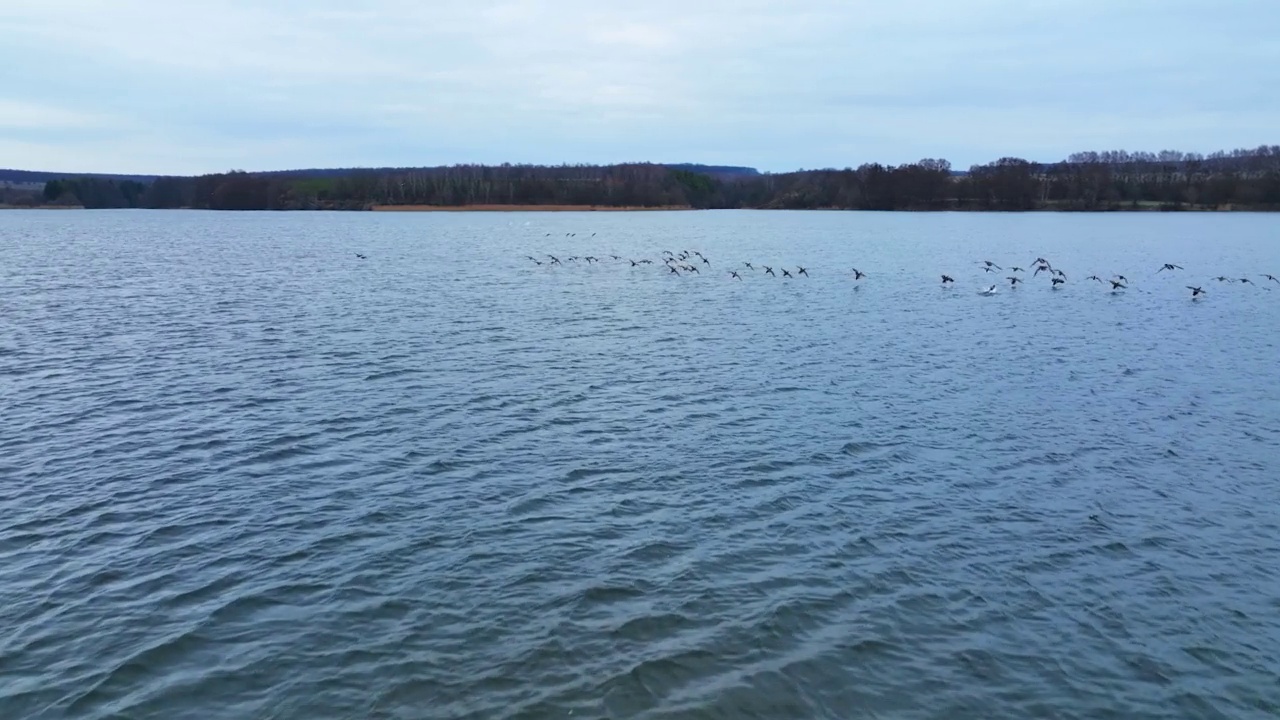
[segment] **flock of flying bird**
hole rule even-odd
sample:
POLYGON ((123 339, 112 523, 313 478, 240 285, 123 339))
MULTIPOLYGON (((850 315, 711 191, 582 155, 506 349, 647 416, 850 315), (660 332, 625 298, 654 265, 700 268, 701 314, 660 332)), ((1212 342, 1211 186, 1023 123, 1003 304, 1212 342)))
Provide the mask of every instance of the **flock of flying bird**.
MULTIPOLYGON (((625 259, 617 255, 607 255, 614 262, 629 262, 631 268, 661 264, 669 274, 679 276, 695 274, 701 275, 701 269, 711 267, 711 261, 697 250, 685 250, 678 253, 665 249, 657 261, 650 259, 625 259)), ((777 272, 770 266, 743 261, 742 268, 726 270, 728 279, 742 281, 742 273, 749 271, 777 278, 792 279, 801 276, 809 277, 808 270, 800 265, 792 269, 779 267, 777 272)), ((1030 265, 1032 279, 1044 272, 1054 290, 1067 283, 1068 277, 1063 270, 1055 268, 1044 257, 1038 257, 1030 265)), ((560 266, 581 261, 589 265, 602 262, 601 258, 594 256, 566 256, 564 260, 549 254, 541 257, 525 256, 537 266, 560 266)), ((1094 274, 1084 278, 1108 286, 1113 293, 1128 289, 1130 280, 1123 275, 1117 274, 1104 278, 1094 274)), ((1010 265, 1010 275, 1005 277, 1013 290, 1025 282, 1025 268, 1010 265)), ((1004 272, 1004 268, 989 260, 976 262, 986 274, 1004 272)), ((1234 278, 1221 275, 1212 279, 1225 283, 1237 282, 1245 284, 1257 284, 1247 277, 1234 278)), ((1164 263, 1155 273, 1183 271, 1183 267, 1173 263, 1164 263)), ((1207 294, 1201 286, 1187 285, 1193 300, 1207 294)), ((867 273, 852 267, 849 271, 853 280, 859 281, 867 277, 867 273)), ((998 291, 998 284, 993 284, 978 293, 982 295, 995 295, 998 291)), ((954 284, 955 280, 950 274, 940 274, 943 287, 954 284)), ((1280 284, 1280 279, 1270 274, 1260 274, 1263 279, 1280 284)))

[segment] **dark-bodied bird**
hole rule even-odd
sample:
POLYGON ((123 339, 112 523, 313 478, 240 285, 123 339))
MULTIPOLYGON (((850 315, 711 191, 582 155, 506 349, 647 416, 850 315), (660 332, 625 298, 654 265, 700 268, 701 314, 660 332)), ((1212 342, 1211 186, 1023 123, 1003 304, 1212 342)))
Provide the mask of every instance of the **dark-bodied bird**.
POLYGON ((1220 282, 1234 282, 1234 279, 1223 276, 1218 276, 1214 278, 1214 279, 1220 282))
POLYGON ((987 266, 982 268, 984 272, 991 273, 998 271, 996 269, 990 266, 987 266))
POLYGON ((554 256, 549 255, 550 261, 552 265, 558 265, 562 264, 560 260, 554 256))
POLYGON ((620 256, 614 255, 610 255, 611 258, 616 261, 621 259, 620 256))
POLYGON ((854 274, 854 279, 859 280, 865 277, 867 275, 856 268, 851 269, 854 274))
POLYGON ((1129 281, 1128 280, 1125 276, 1117 274, 1116 276, 1115 274, 1115 279, 1117 279, 1123 282, 1127 283, 1129 281))
POLYGON ((355 253, 355 256, 359 259, 367 259, 367 256, 364 255, 359 253, 355 253))
POLYGON ((1052 287, 1056 289, 1060 284, 1064 284, 1065 280, 1060 277, 1053 277, 1051 281, 1052 283, 1052 287))
POLYGON ((1113 291, 1123 289, 1127 289, 1127 286, 1122 282, 1118 280, 1111 280, 1109 281, 1112 286, 1113 291))
POLYGON ((1166 270, 1170 271, 1183 269, 1182 266, 1170 263, 1165 263, 1161 268, 1157 270, 1157 274, 1162 271, 1166 270))
POLYGON ((1015 276, 1010 276, 1006 278, 1011 282, 1011 287, 1016 287, 1017 283, 1023 282, 1022 279, 1015 276))
POLYGON ((1051 272, 1064 280, 1068 279, 1067 278, 1066 273, 1063 271, 1054 269, 1051 272))
POLYGON ((1239 282, 1244 283, 1253 284, 1252 281, 1247 278, 1241 278, 1240 277, 1239 282))
POLYGON ((749 269, 754 270, 752 263, 748 262, 744 262, 745 267, 749 269))
POLYGON ((770 266, 762 266, 768 275, 776 277, 776 275, 773 270, 770 266))
POLYGON ((703 264, 710 266, 710 262, 705 257, 699 256, 702 260, 703 264))
POLYGON ((1268 274, 1261 275, 1271 281, 1276 282, 1280 285, 1280 280, 1278 280, 1275 276, 1268 274))
POLYGON ((782 271, 782 276, 785 278, 792 278, 792 275, 784 268, 782 271))
POLYGON ((668 265, 668 266, 670 273, 678 276, 681 274, 675 269, 677 268, 668 265))
POLYGON ((1085 278, 1088 280, 1094 280, 1099 282, 1100 283, 1104 282, 1101 278, 1095 275, 1091 275, 1085 278))
POLYGON ((808 276, 807 270, 803 267, 798 267, 798 269, 797 273, 801 275, 805 275, 807 278, 808 276))
POLYGON ((987 268, 994 268, 998 270, 1003 269, 991 261, 987 260, 983 260, 985 261, 981 261, 985 266, 987 268))
POLYGON ((1206 294, 1200 287, 1186 286, 1188 290, 1192 290, 1192 298, 1194 299, 1201 295, 1206 294))
POLYGON ((737 279, 741 281, 742 279, 736 271, 729 271, 731 272, 729 274, 731 278, 737 279))
POLYGON ((944 285, 948 283, 954 283, 954 279, 948 275, 942 273, 941 277, 941 281, 944 285))
POLYGON ((1038 275, 1041 271, 1052 271, 1052 268, 1047 264, 1036 265, 1034 270, 1033 277, 1038 275))
POLYGON ((638 263, 634 260, 630 260, 631 267, 637 267, 638 265, 638 263))
POLYGON ((1010 267, 1011 272, 1026 272, 1022 268, 1015 266, 1010 267))
POLYGON ((1048 261, 1042 257, 1038 257, 1033 261, 1033 265, 1049 265, 1048 261))

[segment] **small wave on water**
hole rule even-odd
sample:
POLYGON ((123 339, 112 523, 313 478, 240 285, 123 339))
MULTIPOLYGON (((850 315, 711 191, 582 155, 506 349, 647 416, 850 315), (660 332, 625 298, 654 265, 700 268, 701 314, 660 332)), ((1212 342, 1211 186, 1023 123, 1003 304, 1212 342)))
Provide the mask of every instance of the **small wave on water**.
POLYGON ((499 717, 1272 718, 1280 714, 1280 484, 1280 387, 1273 382, 1280 312, 1275 294, 1222 291, 1193 306, 1179 281, 1160 276, 1119 297, 1077 284, 1020 287, 989 298, 938 290, 931 260, 979 290, 974 257, 1034 258, 1020 238, 1039 237, 1069 269, 1145 267, 1151 257, 1177 257, 1185 267, 1280 265, 1265 216, 1165 217, 739 213, 547 214, 508 226, 508 215, 244 215, 231 231, 216 213, 81 213, 50 219, 30 213, 0 215, 0 259, 9 288, 0 335, 0 656, 0 718, 499 717), (507 260, 534 252, 632 257, 693 243, 715 264, 784 257, 811 275, 787 284, 635 271, 624 261, 554 269, 507 260), (857 291, 835 271, 856 261, 868 274, 857 291))

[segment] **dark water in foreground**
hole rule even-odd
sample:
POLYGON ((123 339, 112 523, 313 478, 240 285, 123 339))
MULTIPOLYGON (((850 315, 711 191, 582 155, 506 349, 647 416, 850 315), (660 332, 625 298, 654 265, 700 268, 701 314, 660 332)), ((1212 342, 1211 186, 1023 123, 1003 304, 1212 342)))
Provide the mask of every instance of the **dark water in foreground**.
POLYGON ((1280 290, 1253 273, 1280 273, 1276 216, 800 214, 764 213, 392 215, 0 212, 0 718, 1028 718, 1275 718, 1280 709, 1280 290), (981 259, 1026 267, 1040 253, 1068 272, 1070 283, 1054 292, 1043 275, 1014 292, 979 298, 981 259), (702 250, 714 267, 681 279, 606 257, 648 257, 685 248, 702 250), (728 280, 723 268, 749 261, 808 268, 812 278, 728 280), (534 266, 524 254, 604 256, 601 265, 534 266), (1114 296, 1084 275, 1127 274, 1132 289, 1114 296), (1216 274, 1253 274, 1258 286, 1211 282, 1216 274), (858 290, 843 271, 855 265, 870 275, 858 290), (1192 303, 1185 284, 1205 285, 1209 297, 1192 303), (1163 261, 1187 270, 1154 274, 1163 261), (945 270, 958 287, 937 287, 945 270))

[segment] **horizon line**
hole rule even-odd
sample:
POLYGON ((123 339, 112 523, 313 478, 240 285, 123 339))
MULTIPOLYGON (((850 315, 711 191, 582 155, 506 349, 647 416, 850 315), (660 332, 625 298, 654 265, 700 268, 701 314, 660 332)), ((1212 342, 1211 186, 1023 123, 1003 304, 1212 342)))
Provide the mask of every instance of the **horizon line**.
MULTIPOLYGON (((0 168, 0 173, 24 173, 73 177, 90 177, 94 176, 150 178, 187 178, 243 172, 250 175, 310 172, 362 171, 435 169, 457 167, 483 167, 487 168, 514 167, 552 168, 563 167, 601 168, 633 165, 645 165, 665 167, 680 166, 697 166, 751 171, 761 175, 781 175, 804 172, 853 170, 866 165, 880 165, 884 167, 897 167, 916 164, 928 160, 940 160, 952 164, 945 157, 935 156, 899 163, 892 163, 874 160, 862 161, 858 165, 799 167, 788 170, 763 170, 754 165, 704 162, 667 162, 647 160, 620 161, 607 163, 562 161, 557 163, 517 162, 505 161, 496 163, 465 161, 441 164, 403 165, 338 165, 246 170, 239 168, 188 173, 166 173, 91 171, 75 171, 16 168, 0 168)), ((1246 156, 1258 156, 1260 150, 1280 155, 1280 145, 1264 145, 1215 150, 1209 153, 1164 149, 1157 151, 1140 150, 1128 151, 1122 149, 1077 151, 1062 159, 1053 161, 1033 160, 1015 155, 1004 155, 984 163, 975 163, 966 168, 952 167, 952 172, 966 173, 973 167, 993 164, 1004 159, 1016 159, 1043 166, 1070 162, 1071 155, 1093 153, 1099 155, 1111 153, 1160 155, 1166 153, 1175 153, 1185 156, 1174 161, 1183 161, 1188 154, 1202 160, 1211 159, 1220 153, 1227 158, 1241 152, 1246 156)))

